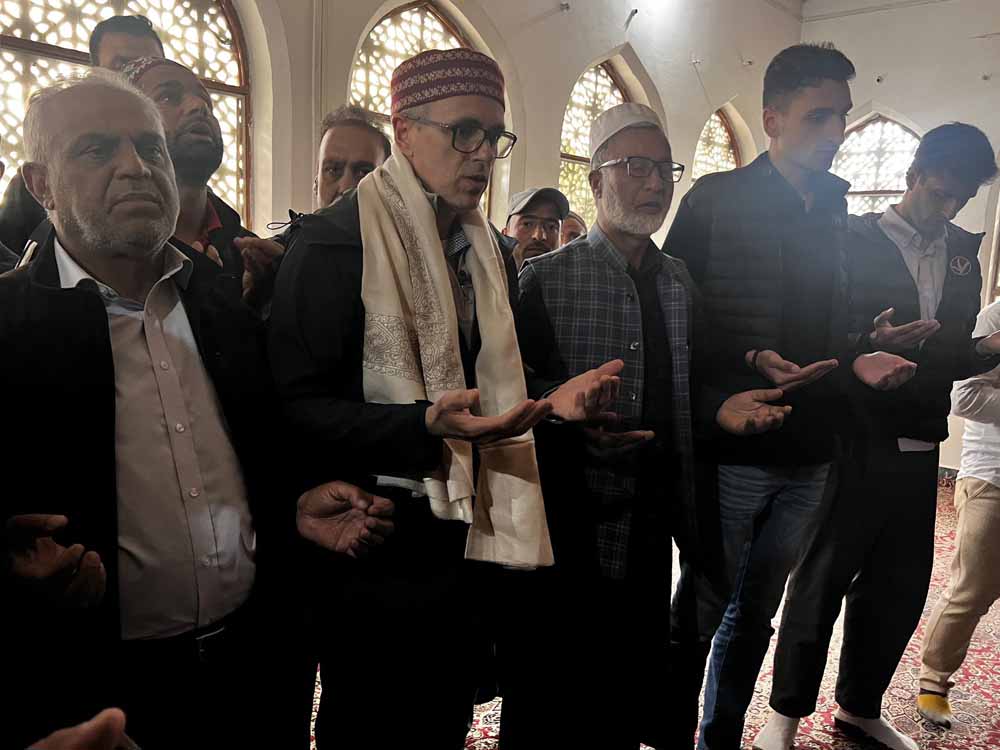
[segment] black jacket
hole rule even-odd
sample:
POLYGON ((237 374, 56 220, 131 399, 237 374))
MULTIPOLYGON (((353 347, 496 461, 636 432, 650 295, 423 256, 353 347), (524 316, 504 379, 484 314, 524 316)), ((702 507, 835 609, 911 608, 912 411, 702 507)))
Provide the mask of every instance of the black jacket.
POLYGON ((5 272, 14 268, 19 260, 19 256, 7 248, 4 244, 0 243, 0 274, 5 272))
POLYGON ((831 460, 843 401, 844 377, 849 376, 852 357, 846 322, 846 194, 848 183, 826 172, 815 176, 813 207, 806 213, 802 199, 772 165, 766 152, 747 167, 702 177, 683 198, 663 249, 684 261, 700 291, 705 308, 709 335, 707 358, 717 365, 705 374, 705 384, 728 394, 772 385, 747 367, 742 355, 749 350, 775 350, 786 359, 802 365, 833 357, 841 359, 841 369, 785 398, 794 409, 779 431, 752 437, 720 437, 716 442, 720 462, 758 465, 819 463, 831 460))
MULTIPOLYGON (((876 392, 856 382, 851 389, 852 402, 856 407, 855 434, 913 438, 930 442, 940 442, 948 437, 947 417, 951 407, 950 395, 953 381, 965 379, 993 368, 1000 362, 999 357, 984 357, 977 354, 971 337, 979 310, 982 279, 977 255, 983 235, 970 233, 949 222, 947 230, 948 270, 936 316, 942 327, 920 347, 901 354, 919 365, 916 375, 901 388, 890 392, 876 392)), ((873 329, 874 317, 889 307, 896 308, 892 324, 901 325, 921 318, 917 288, 897 246, 879 227, 880 214, 871 213, 863 216, 850 216, 848 251, 850 290, 850 329, 853 336, 867 338, 873 329)))
POLYGON ((19 170, 17 171, 5 190, 0 208, 0 243, 4 244, 19 256, 23 254, 24 247, 38 226, 47 219, 47 213, 29 192, 19 170))
MULTIPOLYGON (((0 390, 5 397, 1 454, 7 458, 0 502, 0 519, 23 513, 55 513, 69 516, 69 528, 57 539, 82 544, 99 553, 107 571, 107 592, 100 606, 89 609, 59 610, 39 605, 11 579, 8 568, 0 568, 0 593, 3 603, 3 672, 11 689, 4 714, 3 747, 22 747, 61 724, 76 723, 109 704, 116 690, 135 688, 118 684, 107 655, 120 638, 117 571, 116 455, 115 450, 116 400, 114 365, 106 310, 98 293, 83 288, 61 289, 51 237, 31 264, 0 277, 0 390), (20 745, 11 738, 18 727, 26 730, 20 745)), ((217 393, 232 441, 242 466, 258 538, 258 583, 267 560, 278 556, 275 545, 294 533, 294 501, 285 512, 277 479, 275 446, 281 444, 277 410, 260 321, 222 289, 212 261, 198 254, 190 256, 196 267, 181 295, 203 361, 217 393)), ((7 562, 7 540, 2 539, 3 564, 7 562)))

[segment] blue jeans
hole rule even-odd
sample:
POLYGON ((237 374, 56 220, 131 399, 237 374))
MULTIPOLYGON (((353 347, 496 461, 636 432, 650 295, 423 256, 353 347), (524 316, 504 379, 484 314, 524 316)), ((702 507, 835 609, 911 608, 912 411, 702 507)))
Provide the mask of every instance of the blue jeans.
POLYGON ((771 624, 782 599, 787 578, 813 534, 820 519, 830 466, 825 464, 798 467, 719 465, 719 499, 726 565, 733 589, 723 620, 713 640, 706 687, 704 711, 698 744, 699 750, 738 750, 741 746, 745 715, 774 629, 771 624))

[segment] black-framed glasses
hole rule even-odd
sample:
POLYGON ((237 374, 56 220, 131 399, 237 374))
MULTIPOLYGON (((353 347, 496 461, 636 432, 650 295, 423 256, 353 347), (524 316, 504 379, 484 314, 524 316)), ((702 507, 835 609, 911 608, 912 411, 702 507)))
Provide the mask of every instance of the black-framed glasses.
POLYGON ((685 165, 668 160, 664 161, 656 161, 645 157, 631 156, 608 161, 596 166, 596 170, 625 163, 629 177, 646 178, 651 174, 654 168, 658 170, 660 178, 665 182, 678 183, 685 172, 685 165))
POLYGON ((517 135, 499 128, 488 130, 472 123, 463 123, 451 124, 439 122, 418 116, 404 115, 407 119, 436 127, 452 133, 452 148, 462 153, 474 153, 480 149, 484 142, 488 141, 496 153, 496 158, 506 158, 511 152, 517 140, 517 135))

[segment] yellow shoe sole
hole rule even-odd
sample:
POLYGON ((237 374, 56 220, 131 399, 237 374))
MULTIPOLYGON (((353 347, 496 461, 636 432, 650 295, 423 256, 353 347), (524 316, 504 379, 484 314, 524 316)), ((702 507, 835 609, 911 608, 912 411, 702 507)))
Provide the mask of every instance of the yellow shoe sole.
POLYGON ((947 697, 928 693, 918 695, 917 702, 918 713, 924 718, 936 725, 947 729, 951 728, 954 717, 947 697))

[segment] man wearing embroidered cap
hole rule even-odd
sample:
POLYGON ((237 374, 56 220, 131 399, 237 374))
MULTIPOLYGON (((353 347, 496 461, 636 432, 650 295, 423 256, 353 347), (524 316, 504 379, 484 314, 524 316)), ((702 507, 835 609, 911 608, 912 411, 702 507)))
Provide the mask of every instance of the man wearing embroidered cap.
POLYGON ((516 265, 520 269, 526 259, 552 251, 558 247, 561 222, 569 214, 569 204, 564 194, 554 188, 536 188, 523 191, 513 196, 508 211, 507 223, 502 231, 503 235, 514 239, 517 243, 512 252, 516 265))
POLYGON ((494 60, 471 49, 424 52, 398 66, 392 77, 393 156, 333 205, 296 221, 277 281, 271 321, 272 368, 296 433, 303 476, 351 477, 396 500, 396 534, 364 564, 346 569, 339 597, 322 596, 317 603, 327 640, 320 666, 327 675, 317 727, 319 745, 462 747, 475 688, 469 661, 478 641, 466 584, 470 569, 462 557, 521 569, 552 565, 553 560, 531 428, 548 415, 576 422, 601 413, 615 394, 619 361, 570 379, 545 381, 523 372, 510 297, 517 284, 512 261, 500 255, 498 236, 477 207, 496 159, 508 156, 517 138, 505 129, 503 76, 494 60))
MULTIPOLYGON (((664 718, 669 693, 647 686, 665 683, 668 663, 671 537, 693 558, 699 545, 693 493, 691 362, 702 343, 691 283, 683 264, 659 251, 649 237, 661 227, 670 206, 675 183, 685 168, 673 161, 670 145, 657 114, 643 104, 629 103, 612 108, 596 119, 591 130, 591 183, 598 217, 589 234, 554 252, 527 260, 520 275, 520 318, 522 351, 526 362, 539 374, 552 379, 567 378, 609 358, 620 357, 625 363, 619 400, 613 406, 621 418, 602 427, 587 427, 589 445, 583 456, 594 521, 589 533, 601 571, 596 579, 567 577, 579 586, 578 601, 586 601, 592 616, 576 617, 573 600, 564 609, 579 621, 571 631, 581 634, 575 655, 587 640, 603 639, 625 650, 615 658, 586 663, 586 672, 572 675, 587 687, 578 690, 595 703, 586 725, 593 747, 637 747, 640 741, 658 747, 674 747, 668 735, 670 720, 664 718), (648 681, 634 674, 640 664, 647 668, 648 681)), ((781 396, 781 390, 764 390, 719 397, 707 418, 731 433, 743 434, 779 428, 788 409, 765 403, 781 396)), ((574 670, 572 652, 563 668, 574 670)))

